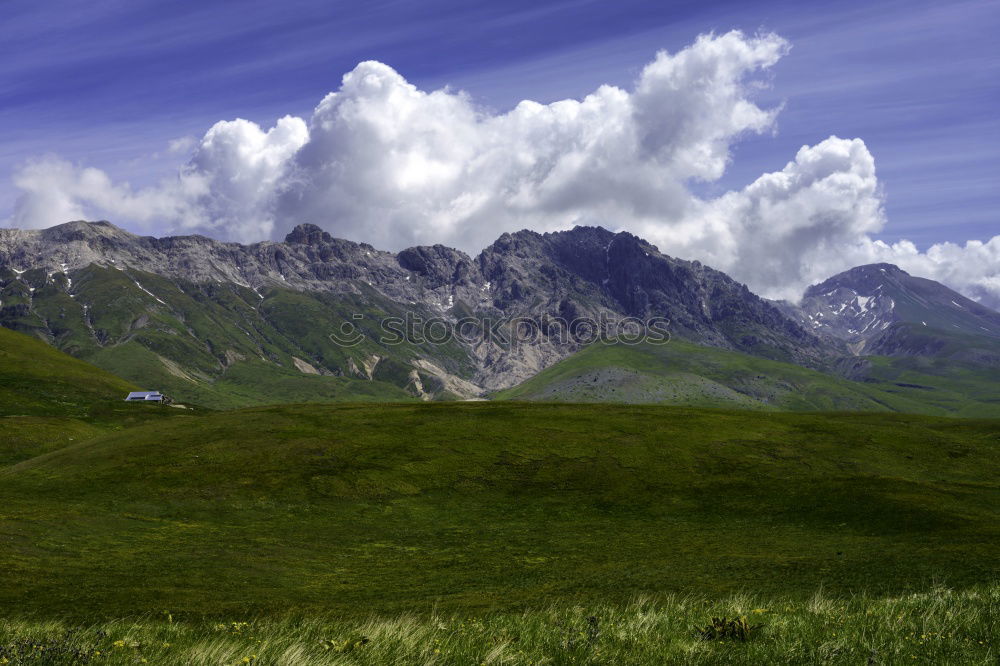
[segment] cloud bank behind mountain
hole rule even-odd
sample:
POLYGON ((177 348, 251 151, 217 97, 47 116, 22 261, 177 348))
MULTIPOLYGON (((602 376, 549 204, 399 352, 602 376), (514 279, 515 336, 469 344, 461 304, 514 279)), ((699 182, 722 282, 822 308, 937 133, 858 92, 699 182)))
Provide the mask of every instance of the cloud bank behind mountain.
POLYGON ((802 148, 781 171, 764 174, 743 189, 708 198, 697 193, 723 176, 740 137, 776 131, 779 108, 763 108, 754 101, 755 91, 769 83, 769 69, 790 51, 788 42, 774 34, 748 35, 735 31, 720 35, 704 35, 677 53, 660 52, 642 70, 631 90, 605 85, 582 99, 542 104, 525 100, 503 114, 479 107, 467 94, 449 89, 421 91, 388 65, 364 61, 343 77, 340 88, 324 97, 308 119, 286 116, 268 130, 244 119, 218 122, 198 141, 171 146, 173 150, 191 149, 190 159, 174 178, 144 189, 113 181, 102 171, 48 156, 26 164, 13 176, 20 195, 7 225, 34 229, 81 218, 106 218, 140 231, 161 234, 198 233, 241 243, 282 238, 293 225, 311 221, 333 234, 396 250, 412 245, 442 243, 475 253, 503 232, 528 228, 544 232, 588 224, 637 233, 670 255, 699 260, 731 274, 765 297, 797 299, 805 286, 854 265, 885 261, 947 284, 994 307, 1000 306, 1000 237, 958 245, 946 242, 921 251, 907 241, 888 244, 874 239, 886 224, 874 159, 861 139, 829 137, 802 148))

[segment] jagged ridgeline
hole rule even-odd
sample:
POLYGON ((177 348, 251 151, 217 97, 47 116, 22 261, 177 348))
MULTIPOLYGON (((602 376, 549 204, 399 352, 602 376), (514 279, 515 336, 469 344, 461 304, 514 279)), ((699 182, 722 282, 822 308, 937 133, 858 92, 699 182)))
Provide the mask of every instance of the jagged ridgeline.
POLYGON ((980 416, 1000 414, 1000 315, 933 281, 916 278, 888 264, 857 267, 810 288, 799 305, 766 301, 724 274, 698 263, 670 258, 636 236, 586 226, 546 235, 528 231, 504 235, 474 258, 438 244, 392 253, 333 237, 312 224, 296 227, 283 241, 241 245, 199 237, 143 238, 104 222, 73 222, 41 231, 0 230, 0 325, 38 337, 58 348, 147 388, 165 391, 180 400, 218 408, 282 402, 446 400, 491 397, 543 400, 645 402, 761 409, 903 411, 980 416), (666 322, 670 345, 594 345, 586 335, 566 335, 568 321, 619 322, 628 317, 666 322), (515 342, 513 321, 531 331, 515 342), (458 337, 446 335, 461 321, 458 337))
POLYGON ((669 320, 671 334, 702 344, 815 367, 830 363, 830 352, 816 336, 724 274, 696 263, 672 259, 632 235, 591 227, 544 235, 526 231, 505 235, 475 258, 444 246, 414 247, 396 254, 332 237, 313 225, 300 225, 283 241, 243 245, 194 236, 159 239, 134 235, 105 222, 73 222, 41 231, 0 230, 0 325, 45 339, 53 345, 143 386, 168 391, 180 399, 218 407, 282 401, 380 400, 472 398, 515 385, 581 348, 575 340, 549 334, 546 321, 657 316, 669 320), (538 324, 540 335, 518 346, 472 335, 442 343, 412 338, 389 345, 380 321, 405 317, 452 322, 467 316, 486 322, 502 322, 518 317, 538 324), (347 321, 365 335, 357 345, 347 346, 333 337, 347 321))

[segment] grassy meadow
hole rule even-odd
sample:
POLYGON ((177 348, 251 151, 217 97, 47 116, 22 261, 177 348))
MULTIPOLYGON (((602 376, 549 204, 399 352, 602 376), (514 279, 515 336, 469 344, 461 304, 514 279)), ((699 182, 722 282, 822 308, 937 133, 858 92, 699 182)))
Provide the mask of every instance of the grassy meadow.
POLYGON ((885 598, 832 598, 820 592, 805 600, 736 595, 719 599, 669 595, 658 600, 637 599, 625 604, 550 605, 541 610, 473 616, 432 612, 387 618, 359 615, 349 619, 313 615, 219 620, 188 619, 165 612, 154 616, 84 625, 60 621, 0 620, 0 664, 182 664, 204 666, 224 664, 369 665, 397 664, 446 665, 508 664, 512 666, 636 664, 996 664, 1000 586, 981 586, 957 592, 943 588, 885 598), (744 632, 710 632, 714 617, 721 628, 746 622, 744 632))
POLYGON ((569 603, 626 602, 638 594, 697 594, 722 597, 743 592, 806 599, 821 587, 830 595, 886 595, 925 590, 938 583, 961 589, 993 579, 999 567, 997 422, 896 415, 762 413, 639 406, 497 403, 454 404, 283 406, 207 414, 186 414, 112 432, 0 469, 0 604, 26 614, 91 618, 172 611, 223 616, 308 610, 341 614, 519 610, 541 607, 556 599, 569 603))
POLYGON ((28 338, 0 331, 0 664, 341 664, 996 663, 1000 588, 1000 421, 881 413, 797 413, 643 405, 524 402, 281 405, 220 412, 120 402, 130 384, 28 338))

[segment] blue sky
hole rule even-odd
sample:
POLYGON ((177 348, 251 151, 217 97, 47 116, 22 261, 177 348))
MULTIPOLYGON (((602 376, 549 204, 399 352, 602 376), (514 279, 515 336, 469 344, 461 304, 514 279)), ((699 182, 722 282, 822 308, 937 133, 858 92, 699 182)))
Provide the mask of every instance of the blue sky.
POLYGON ((449 86, 467 91, 477 103, 503 112, 525 97, 543 102, 585 95, 604 82, 628 87, 658 49, 679 50, 703 32, 773 30, 790 41, 793 50, 767 73, 773 85, 759 94, 761 105, 784 104, 774 133, 750 137, 736 145, 732 166, 721 180, 704 186, 706 195, 744 186, 765 171, 779 170, 803 144, 815 144, 832 134, 863 139, 874 156, 890 222, 877 237, 891 241, 907 237, 922 248, 939 241, 985 240, 1000 232, 1000 48, 1000 3, 996 2, 732 2, 484 2, 428 0, 423 2, 144 2, 140 1, 48 2, 8 0, 0 4, 0 220, 12 206, 16 192, 9 180, 15 167, 31 157, 51 153, 141 186, 175 172, 184 156, 167 152, 168 141, 186 136, 200 137, 216 120, 243 117, 269 127, 285 113, 306 117, 324 94, 339 87, 341 76, 364 59, 386 62, 423 90, 449 86))

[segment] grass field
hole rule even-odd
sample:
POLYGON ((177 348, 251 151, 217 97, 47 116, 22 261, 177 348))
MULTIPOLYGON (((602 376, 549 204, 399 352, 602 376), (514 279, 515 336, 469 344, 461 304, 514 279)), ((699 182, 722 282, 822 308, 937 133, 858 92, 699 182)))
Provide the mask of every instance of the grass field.
POLYGON ((894 415, 751 413, 655 407, 496 403, 288 406, 176 417, 100 436, 0 470, 0 605, 27 613, 92 618, 171 610, 212 615, 278 613, 294 609, 337 613, 523 609, 560 599, 569 603, 624 602, 638 594, 690 593, 717 597, 739 592, 805 598, 822 586, 830 595, 893 594, 943 583, 960 589, 995 578, 1000 562, 997 515, 1000 499, 997 422, 894 415))
POLYGON ((806 601, 741 595, 722 599, 672 595, 654 602, 640 599, 623 605, 551 606, 543 610, 474 616, 434 613, 386 618, 358 616, 349 620, 326 617, 247 618, 207 621, 161 613, 156 616, 81 626, 63 621, 0 620, 0 664, 92 663, 123 666, 141 663, 201 666, 267 664, 300 666, 414 664, 463 666, 470 664, 549 665, 778 664, 996 664, 1000 587, 983 586, 959 592, 943 589, 886 598, 830 598, 819 592, 806 601), (750 630, 744 635, 702 635, 715 617, 746 622, 750 630))

